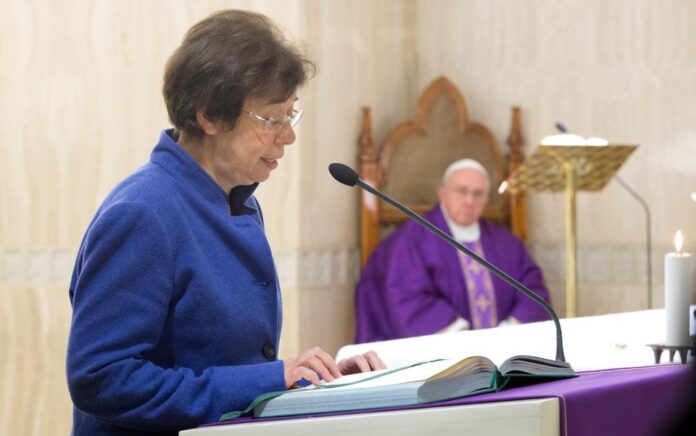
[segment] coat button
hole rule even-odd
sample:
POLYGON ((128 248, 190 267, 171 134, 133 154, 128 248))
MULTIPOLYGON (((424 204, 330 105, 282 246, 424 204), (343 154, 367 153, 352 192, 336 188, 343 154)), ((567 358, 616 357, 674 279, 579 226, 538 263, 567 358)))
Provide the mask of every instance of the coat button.
POLYGON ((263 347, 263 356, 268 359, 274 358, 276 353, 275 346, 271 343, 266 343, 263 347))

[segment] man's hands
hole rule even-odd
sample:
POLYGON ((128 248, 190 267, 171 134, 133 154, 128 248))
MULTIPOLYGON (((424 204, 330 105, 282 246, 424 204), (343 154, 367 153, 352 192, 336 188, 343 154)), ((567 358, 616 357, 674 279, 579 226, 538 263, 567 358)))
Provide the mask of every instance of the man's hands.
POLYGON ((369 351, 363 354, 344 359, 337 364, 330 355, 318 347, 314 347, 297 356, 288 358, 284 360, 284 371, 285 381, 287 388, 291 388, 295 386, 299 380, 304 379, 315 385, 319 385, 322 379, 325 381, 332 381, 344 374, 350 374, 387 368, 374 351, 369 351))

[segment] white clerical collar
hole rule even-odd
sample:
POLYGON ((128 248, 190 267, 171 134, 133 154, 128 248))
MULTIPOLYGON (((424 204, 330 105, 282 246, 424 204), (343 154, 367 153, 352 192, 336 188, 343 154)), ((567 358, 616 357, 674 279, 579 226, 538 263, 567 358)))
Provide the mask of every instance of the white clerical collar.
POLYGON ((457 224, 450 219, 447 214, 443 205, 440 205, 441 211, 446 221, 454 239, 460 242, 472 242, 476 241, 480 239, 480 228, 478 220, 471 225, 467 226, 462 226, 457 224))

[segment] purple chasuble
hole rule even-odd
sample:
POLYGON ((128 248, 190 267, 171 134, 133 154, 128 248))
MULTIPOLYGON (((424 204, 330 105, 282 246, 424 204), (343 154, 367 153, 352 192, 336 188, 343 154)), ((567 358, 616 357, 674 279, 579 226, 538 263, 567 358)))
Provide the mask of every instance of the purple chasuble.
MULTIPOLYGON (((458 252, 461 266, 465 281, 469 305, 471 312, 471 328, 476 329, 487 328, 497 326, 498 322, 495 304, 495 294, 490 271, 468 256, 464 253, 458 252)), ((485 254, 479 240, 474 242, 463 242, 463 245, 485 259, 485 254)))
MULTIPOLYGON (((459 317, 466 319, 473 328, 477 328, 476 293, 471 300, 458 251, 414 222, 408 222, 383 240, 369 258, 356 289, 356 342, 370 342, 437 333, 459 317)), ((529 255, 522 241, 502 227, 480 220, 479 224, 481 232, 480 245, 486 259, 548 301, 549 297, 540 269, 529 255)), ((511 316, 523 323, 548 319, 548 314, 541 306, 494 275, 488 273, 494 296, 488 300, 491 316, 481 322, 480 327, 495 326, 498 322, 511 316)), ((445 232, 452 235, 438 204, 423 217, 445 232)), ((485 300, 480 300, 480 307, 485 310, 485 300)))

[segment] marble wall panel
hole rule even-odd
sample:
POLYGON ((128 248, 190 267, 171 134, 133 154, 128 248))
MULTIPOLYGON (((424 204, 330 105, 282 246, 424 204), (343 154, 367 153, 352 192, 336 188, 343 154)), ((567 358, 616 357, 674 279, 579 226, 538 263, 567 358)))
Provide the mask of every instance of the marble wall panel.
MULTIPOLYGON (((420 87, 442 73, 448 76, 460 87, 468 102, 472 118, 489 126, 502 143, 509 128, 509 105, 520 105, 529 154, 545 135, 555 133, 554 123, 560 121, 580 136, 601 136, 615 143, 638 144, 638 148, 619 171, 619 175, 649 203, 652 217, 652 241, 658 248, 670 244, 677 229, 684 230, 687 250, 696 250, 696 204, 688 198, 696 188, 696 65, 696 41, 691 34, 691 24, 696 18, 696 3, 673 0, 658 2, 622 0, 558 1, 450 0, 436 3, 418 0, 416 34, 420 87)), ((645 263, 640 256, 625 252, 627 246, 639 254, 646 240, 645 215, 640 204, 613 180, 599 193, 579 193, 577 200, 577 228, 579 256, 586 270, 579 272, 579 290, 597 283, 604 266, 597 258, 613 258, 614 271, 600 281, 611 285, 620 297, 608 306, 601 299, 583 304, 580 315, 632 309, 631 297, 635 283, 629 271, 638 271, 645 263)), ((545 193, 529 195, 530 245, 548 247, 563 254, 565 214, 563 194, 545 193)), ((542 254, 539 261, 552 280, 557 273, 558 256, 542 254)), ((661 268, 654 268, 656 284, 661 283, 661 268)), ((661 264, 658 250, 654 250, 653 264, 661 264)))
MULTIPOLYGON (((332 353, 353 337, 353 286, 357 276, 357 192, 332 181, 325 168, 335 160, 355 165, 361 105, 372 105, 376 141, 380 141, 389 127, 411 116, 421 89, 435 77, 444 73, 458 85, 467 99, 472 118, 489 126, 502 143, 509 128, 509 106, 521 105, 529 152, 560 120, 579 134, 603 136, 613 141, 640 144, 621 172, 622 177, 647 199, 653 210, 654 306, 661 305, 661 259, 678 227, 685 231, 687 249, 696 250, 696 204, 687 197, 696 187, 696 107, 696 43, 689 33, 696 14, 695 3, 679 1, 526 0, 515 2, 500 0, 331 0, 226 0, 92 1, 0 0, 0 348, 0 434, 67 434, 70 423, 70 403, 64 378, 65 348, 70 315, 66 288, 81 235, 99 203, 118 181, 146 161, 160 129, 169 125, 160 94, 163 64, 190 25, 215 10, 232 7, 253 9, 269 15, 318 62, 318 74, 300 94, 306 113, 298 130, 298 138, 271 179, 258 190, 284 290, 284 334, 280 353, 287 356, 318 344, 332 353)), ((580 314, 593 314, 643 308, 644 223, 640 206, 613 182, 602 193, 578 195, 580 314)), ((557 307, 563 308, 563 195, 541 194, 530 196, 531 248, 546 271, 557 307)))

